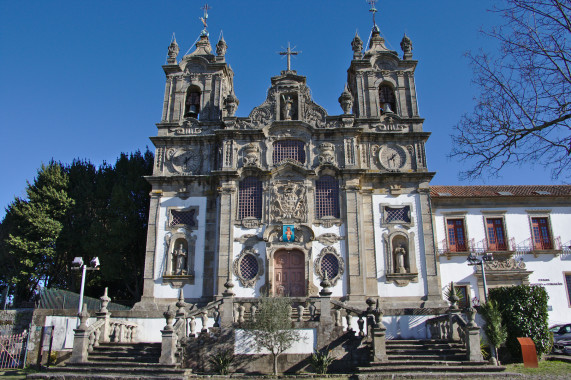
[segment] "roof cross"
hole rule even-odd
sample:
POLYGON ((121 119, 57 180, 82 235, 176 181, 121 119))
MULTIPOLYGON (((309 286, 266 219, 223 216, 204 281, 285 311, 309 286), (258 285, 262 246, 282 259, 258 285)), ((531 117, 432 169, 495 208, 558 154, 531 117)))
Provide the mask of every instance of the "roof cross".
MULTIPOLYGON (((291 55, 297 55, 301 53, 301 50, 300 52, 292 51, 291 47, 290 49, 290 44, 288 41, 288 46, 286 51, 284 52, 279 52, 280 55, 287 55, 287 71, 291 71, 291 55)), ((295 45, 294 48, 292 49, 295 49, 295 45)))
POLYGON ((373 26, 376 26, 375 18, 375 14, 379 11, 375 8, 375 5, 378 0, 366 0, 368 4, 369 3, 371 7, 372 8, 368 11, 373 13, 373 26))
POLYGON ((208 14, 208 10, 212 9, 211 6, 210 8, 206 2, 205 5, 202 7, 201 8, 204 12, 204 16, 199 18, 202 21, 204 28, 202 32, 203 35, 208 35, 207 29, 208 25, 207 24, 208 14))

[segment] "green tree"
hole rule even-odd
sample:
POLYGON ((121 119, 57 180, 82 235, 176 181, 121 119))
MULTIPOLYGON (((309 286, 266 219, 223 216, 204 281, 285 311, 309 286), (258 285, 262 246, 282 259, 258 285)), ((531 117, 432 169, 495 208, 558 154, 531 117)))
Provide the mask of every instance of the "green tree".
POLYGON ((264 297, 259 300, 258 309, 255 315, 255 320, 251 321, 246 325, 248 334, 253 340, 259 350, 268 350, 271 354, 273 358, 273 369, 274 375, 278 375, 278 359, 279 355, 292 346, 294 342, 299 341, 301 337, 300 333, 292 328, 292 322, 290 318, 291 303, 287 297, 264 297))
POLYGON ((4 281, 15 286, 15 302, 31 300, 40 285, 49 287, 59 276, 65 265, 57 253, 57 242, 63 227, 63 222, 74 203, 67 193, 69 182, 68 177, 60 164, 52 161, 47 165, 42 165, 33 183, 29 183, 26 190, 27 199, 17 198, 9 205, 6 211, 6 216, 2 224, 2 257, 7 259, 7 274, 4 281))
POLYGON ((460 175, 466 178, 480 177, 484 172, 493 175, 509 164, 536 163, 551 169, 553 178, 570 175, 571 160, 571 4, 568 0, 503 0, 492 10, 502 15, 504 24, 483 33, 499 42, 500 48, 496 57, 484 52, 467 55, 474 69, 474 82, 480 91, 475 108, 471 113, 464 115, 454 130, 451 156, 469 161, 472 165, 460 175))
POLYGON ((496 360, 498 359, 497 354, 497 349, 507 340, 507 331, 506 327, 502 322, 502 315, 496 301, 490 300, 481 306, 479 310, 485 322, 484 331, 491 348, 492 353, 496 360))

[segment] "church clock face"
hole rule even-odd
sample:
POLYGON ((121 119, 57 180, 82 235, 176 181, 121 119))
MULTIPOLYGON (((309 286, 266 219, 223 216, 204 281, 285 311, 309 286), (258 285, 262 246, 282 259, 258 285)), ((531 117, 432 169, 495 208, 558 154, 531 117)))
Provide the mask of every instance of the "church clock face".
POLYGON ((189 150, 179 150, 174 152, 171 159, 172 164, 174 169, 178 172, 186 174, 190 174, 194 173, 198 170, 200 163, 200 156, 197 151, 189 150))
POLYGON ((379 154, 379 160, 382 166, 386 169, 390 171, 397 171, 404 167, 406 160, 406 156, 405 152, 403 148, 397 145, 385 145, 380 149, 379 154))

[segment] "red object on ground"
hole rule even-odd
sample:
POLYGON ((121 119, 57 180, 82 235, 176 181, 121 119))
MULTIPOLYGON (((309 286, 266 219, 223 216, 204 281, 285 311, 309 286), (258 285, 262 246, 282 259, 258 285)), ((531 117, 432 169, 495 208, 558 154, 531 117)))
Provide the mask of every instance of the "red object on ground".
POLYGON ((523 359, 524 367, 527 368, 538 368, 538 361, 535 344, 531 338, 525 337, 517 338, 521 346, 522 355, 523 359))

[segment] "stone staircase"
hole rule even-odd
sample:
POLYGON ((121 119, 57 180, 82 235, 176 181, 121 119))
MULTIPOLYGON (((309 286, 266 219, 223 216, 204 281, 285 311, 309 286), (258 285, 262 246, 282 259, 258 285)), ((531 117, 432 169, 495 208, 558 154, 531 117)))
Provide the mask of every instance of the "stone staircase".
POLYGON ((453 378, 466 377, 502 377, 505 367, 490 365, 487 361, 477 362, 466 361, 466 349, 459 343, 455 343, 442 340, 386 340, 388 362, 371 362, 369 366, 357 368, 357 378, 362 379, 370 379, 401 376, 409 378, 414 377, 425 378, 432 377, 436 378, 449 377, 453 378))
POLYGON ((101 343, 98 347, 94 347, 93 351, 88 356, 89 363, 76 364, 66 363, 65 366, 51 367, 44 372, 28 375, 27 379, 52 379, 65 380, 88 379, 160 379, 185 380, 187 371, 171 366, 158 364, 159 360, 161 347, 161 343, 101 343))

